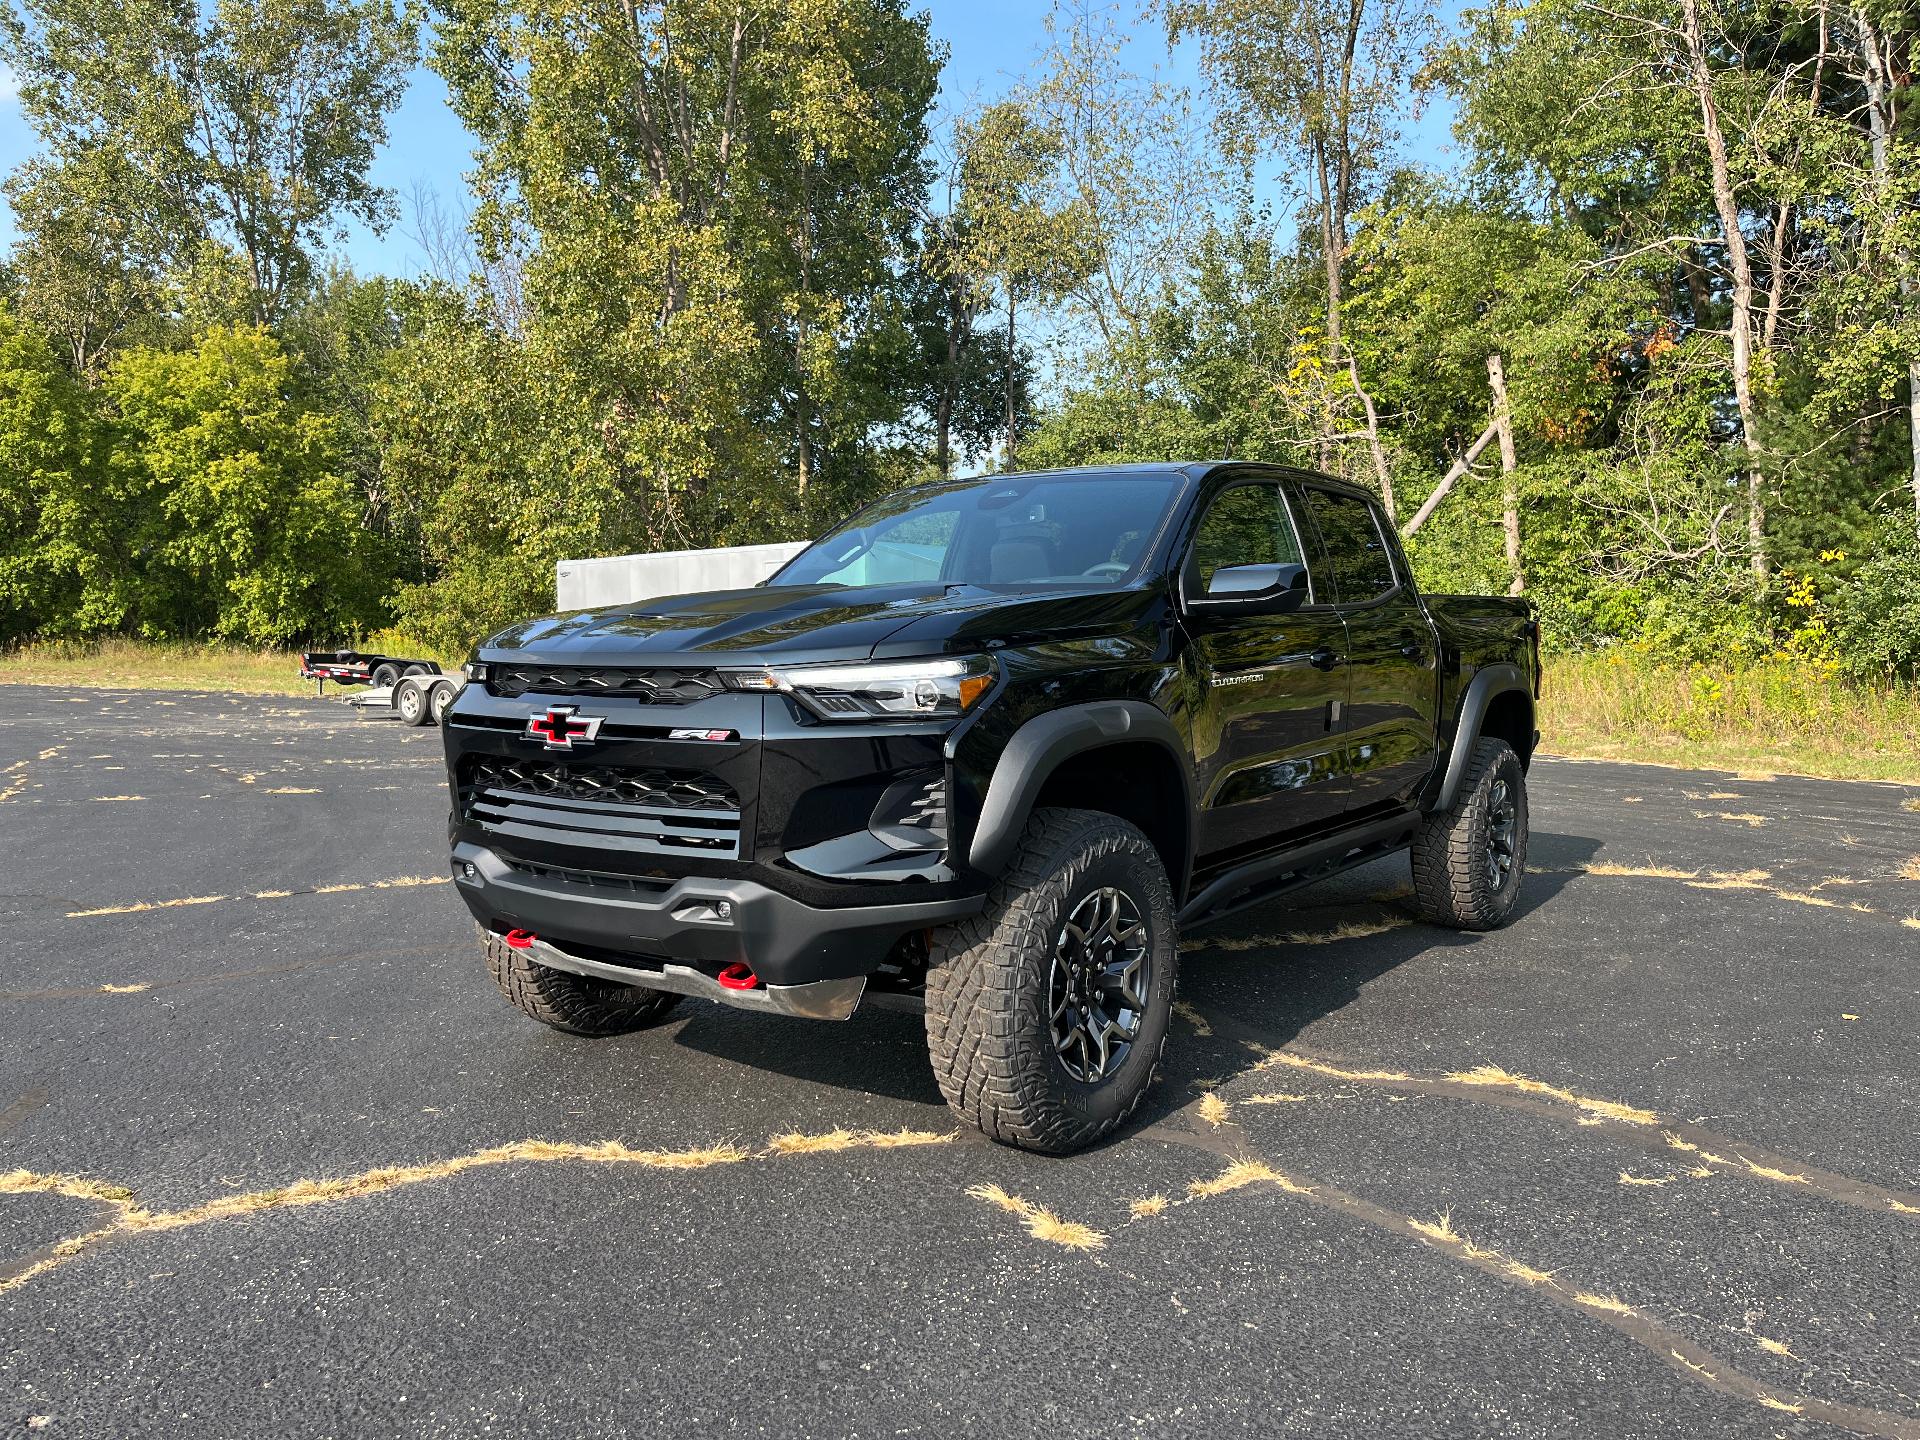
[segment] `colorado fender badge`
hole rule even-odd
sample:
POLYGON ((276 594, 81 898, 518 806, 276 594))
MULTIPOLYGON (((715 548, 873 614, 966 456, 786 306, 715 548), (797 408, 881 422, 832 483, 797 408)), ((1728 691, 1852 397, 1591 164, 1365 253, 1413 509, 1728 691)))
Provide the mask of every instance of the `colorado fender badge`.
POLYGON ((594 743, 605 717, 579 715, 574 706, 553 706, 544 712, 529 717, 524 738, 538 741, 551 750, 569 750, 594 743))

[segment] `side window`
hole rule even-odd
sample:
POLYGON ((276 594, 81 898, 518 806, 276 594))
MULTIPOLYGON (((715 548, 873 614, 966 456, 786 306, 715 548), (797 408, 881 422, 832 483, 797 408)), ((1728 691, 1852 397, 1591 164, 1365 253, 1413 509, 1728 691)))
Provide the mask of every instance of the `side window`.
POLYGON ((1204 595, 1217 569, 1229 566, 1260 564, 1305 564, 1304 553, 1282 490, 1278 485, 1254 483, 1235 486, 1220 493, 1210 504, 1197 529, 1189 561, 1191 583, 1204 595))
POLYGON ((1398 584, 1391 553, 1380 531, 1373 506, 1357 498, 1309 488, 1303 493, 1323 540, 1334 589, 1338 605, 1365 604, 1392 591, 1398 584))

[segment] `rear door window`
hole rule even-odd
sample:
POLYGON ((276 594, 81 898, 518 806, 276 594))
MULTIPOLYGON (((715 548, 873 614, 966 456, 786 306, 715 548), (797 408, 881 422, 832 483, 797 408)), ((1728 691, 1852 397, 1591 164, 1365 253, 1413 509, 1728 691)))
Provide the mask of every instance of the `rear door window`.
POLYGON ((1399 586, 1391 550, 1380 530, 1375 508, 1362 499, 1308 487, 1304 492, 1307 508, 1319 530, 1326 554, 1326 566, 1335 594, 1316 598, 1343 606, 1368 604, 1391 593, 1399 586))

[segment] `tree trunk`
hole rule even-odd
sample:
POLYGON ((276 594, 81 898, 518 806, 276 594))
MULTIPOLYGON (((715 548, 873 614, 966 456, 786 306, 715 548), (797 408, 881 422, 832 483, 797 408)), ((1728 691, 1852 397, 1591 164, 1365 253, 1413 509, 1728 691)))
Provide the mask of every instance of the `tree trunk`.
POLYGON ((1765 501, 1762 486, 1761 450, 1755 427, 1756 408, 1752 385, 1755 289, 1750 259, 1741 225, 1725 138, 1717 112, 1699 0, 1682 0, 1681 6, 1692 90, 1700 111, 1703 137, 1708 152, 1713 199, 1727 248, 1732 284, 1732 376, 1748 464, 1748 535, 1753 573, 1763 583, 1770 572, 1765 549, 1765 501))
MULTIPOLYGON (((1854 21, 1863 54, 1863 78, 1867 94, 1867 113, 1876 196, 1884 198, 1890 179, 1890 153, 1893 105, 1889 93, 1890 51, 1891 37, 1882 37, 1866 7, 1856 4, 1853 8, 1854 21)), ((1920 354, 1908 361, 1911 480, 1916 516, 1916 527, 1920 529, 1920 354)), ((1898 289, 1909 307, 1915 303, 1915 287, 1903 278, 1898 289)))
POLYGON ((1517 484, 1517 457, 1509 399, 1505 381, 1502 356, 1496 351, 1487 356, 1487 368, 1495 406, 1494 423, 1496 427, 1503 472, 1503 525, 1506 557, 1511 577, 1509 595, 1518 596, 1525 592, 1525 580, 1521 549, 1521 525, 1517 484))
POLYGON ((1015 289, 1010 279, 1007 294, 1007 353, 1005 367, 1006 447, 1006 469, 1010 471, 1015 468, 1017 452, 1015 402, 1016 357, 1015 352, 1015 289))
POLYGON ((958 381, 958 367, 959 349, 953 319, 949 317, 946 334, 946 362, 942 374, 936 408, 936 463, 940 476, 946 477, 951 470, 950 447, 951 428, 958 381))
POLYGON ((1916 530, 1920 532, 1920 356, 1909 360, 1908 373, 1910 392, 1909 402, 1910 444, 1912 463, 1911 481, 1915 507, 1916 530))
POLYGON ((1399 529, 1403 539, 1411 538, 1424 524, 1457 482, 1496 438, 1498 424, 1491 422, 1449 469, 1412 518, 1399 529))
POLYGON ((1370 393, 1362 385, 1355 358, 1349 349, 1345 357, 1352 387, 1362 404, 1366 421, 1366 431, 1371 455, 1381 492, 1383 507, 1390 522, 1397 524, 1396 504, 1391 476, 1380 432, 1376 408, 1370 393))

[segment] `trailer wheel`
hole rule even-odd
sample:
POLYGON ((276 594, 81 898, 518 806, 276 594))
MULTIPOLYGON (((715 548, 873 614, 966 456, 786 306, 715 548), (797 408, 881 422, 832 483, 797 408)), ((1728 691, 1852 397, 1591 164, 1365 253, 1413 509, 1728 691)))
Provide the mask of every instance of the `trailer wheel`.
POLYGON ((430 712, 433 723, 441 725, 456 696, 458 687, 447 681, 433 685, 430 694, 430 712))
POLYGON ((428 697, 420 685, 415 681, 403 680, 394 692, 393 706, 403 723, 409 726, 423 726, 431 719, 428 697))
POLYGON ((433 673, 427 665, 419 663, 413 663, 407 665, 402 673, 406 676, 426 675, 433 673))
POLYGON ((401 675, 400 668, 391 662, 382 662, 372 670, 369 683, 374 688, 390 687, 396 683, 401 675))

